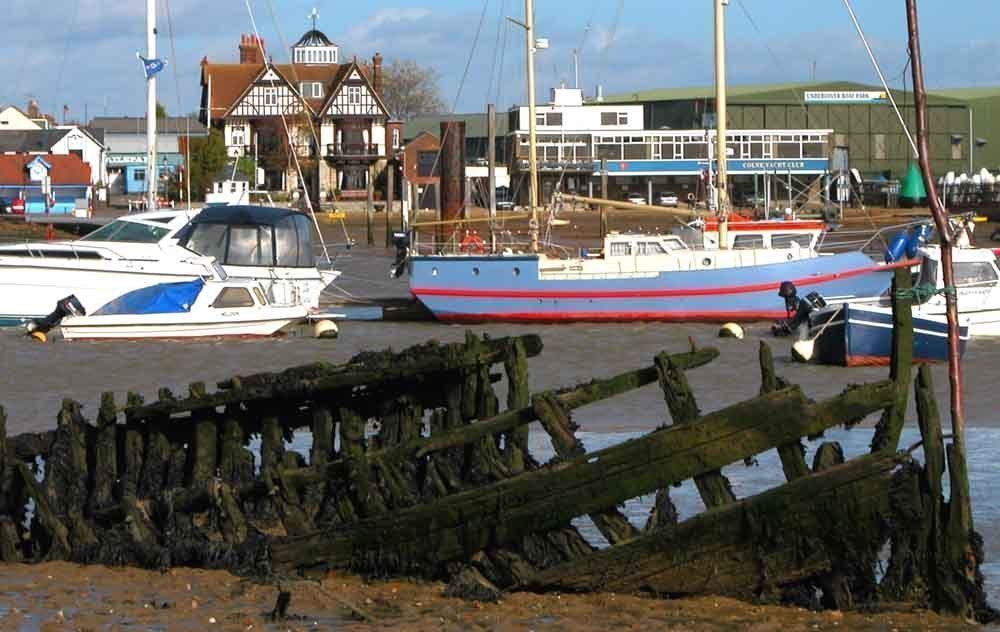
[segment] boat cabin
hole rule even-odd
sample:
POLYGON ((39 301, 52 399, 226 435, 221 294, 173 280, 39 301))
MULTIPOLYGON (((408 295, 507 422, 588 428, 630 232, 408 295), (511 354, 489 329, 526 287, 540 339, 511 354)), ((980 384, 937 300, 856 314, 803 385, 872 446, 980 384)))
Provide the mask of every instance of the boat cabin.
MULTIPOLYGON (((754 220, 734 214, 730 216, 728 227, 728 249, 738 250, 755 249, 778 249, 795 247, 815 249, 822 234, 826 227, 823 221, 790 219, 766 220, 754 220)), ((701 225, 695 224, 680 229, 682 235, 692 247, 708 250, 720 250, 719 221, 715 218, 708 218, 701 225)))
POLYGON ((312 223, 308 216, 294 210, 255 206, 217 206, 206 208, 197 215, 177 235, 178 245, 201 255, 214 257, 218 263, 230 266, 281 267, 294 267, 311 268, 316 266, 312 238, 312 223))
MULTIPOLYGON (((959 307, 961 311, 979 308, 979 304, 988 300, 992 303, 1000 298, 992 296, 1000 283, 1000 269, 997 264, 997 254, 991 248, 953 248, 953 269, 959 307)), ((941 255, 940 246, 925 246, 918 250, 921 261, 920 270, 916 284, 933 287, 939 290, 945 287, 940 263, 941 255)), ((944 296, 939 294, 931 297, 930 302, 945 302, 944 296)))

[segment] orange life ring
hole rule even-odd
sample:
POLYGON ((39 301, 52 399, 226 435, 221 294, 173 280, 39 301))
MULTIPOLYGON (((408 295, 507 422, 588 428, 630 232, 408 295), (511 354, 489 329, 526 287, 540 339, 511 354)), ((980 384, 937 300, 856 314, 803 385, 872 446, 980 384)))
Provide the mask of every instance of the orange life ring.
POLYGON ((476 232, 468 232, 468 230, 459 245, 461 252, 483 254, 486 252, 486 246, 484 241, 480 238, 476 232))

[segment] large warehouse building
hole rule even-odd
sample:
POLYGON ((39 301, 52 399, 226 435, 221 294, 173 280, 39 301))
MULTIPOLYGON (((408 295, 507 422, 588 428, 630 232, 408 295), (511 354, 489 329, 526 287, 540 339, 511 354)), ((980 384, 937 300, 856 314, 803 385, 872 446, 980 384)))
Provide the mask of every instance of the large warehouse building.
MULTIPOLYGON (((882 88, 851 82, 803 82, 783 84, 730 86, 728 92, 728 124, 731 129, 751 130, 800 129, 833 130, 830 136, 831 150, 838 147, 846 149, 851 166, 867 175, 900 178, 914 155, 887 96, 882 88)), ((933 169, 940 173, 969 171, 970 142, 974 159, 973 170, 984 167, 996 170, 1000 162, 986 147, 997 151, 1000 139, 995 142, 988 135, 993 129, 970 132, 970 114, 969 91, 934 92, 928 97, 930 145, 933 169)), ((659 89, 613 95, 603 98, 603 104, 642 105, 648 127, 654 129, 693 129, 714 127, 714 89, 710 87, 659 89)), ((892 91, 910 130, 915 134, 913 96, 911 92, 892 91)), ((1000 89, 979 96, 986 99, 1000 95, 1000 89)))

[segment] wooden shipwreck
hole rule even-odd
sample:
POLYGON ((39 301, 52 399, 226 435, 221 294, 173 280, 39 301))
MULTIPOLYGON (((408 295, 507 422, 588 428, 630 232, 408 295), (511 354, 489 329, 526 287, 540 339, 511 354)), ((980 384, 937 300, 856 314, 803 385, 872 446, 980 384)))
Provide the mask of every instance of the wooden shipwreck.
MULTIPOLYGON (((665 596, 717 594, 835 608, 905 601, 967 616, 990 617, 979 572, 981 545, 970 524, 966 465, 945 447, 928 369, 920 368, 914 385, 922 440, 923 464, 899 445, 911 383, 909 302, 898 294, 892 369, 888 380, 850 387, 836 397, 816 402, 776 374, 767 345, 760 347, 761 388, 758 396, 720 410, 703 413, 685 375, 719 355, 709 347, 656 355, 647 367, 557 391, 530 393, 527 361, 543 348, 537 336, 492 339, 468 334, 464 344, 423 344, 400 352, 365 353, 342 365, 316 364, 227 380, 211 391, 196 383, 180 398, 163 388, 154 402, 130 393, 123 405, 106 393, 94 421, 85 420, 79 403, 64 401, 54 431, 6 437, 0 411, 0 559, 9 562, 63 560, 160 568, 176 565, 221 568, 265 579, 346 569, 375 576, 403 575, 445 579, 454 594, 489 600, 505 590, 644 591, 665 596), (658 382, 671 423, 641 437, 595 452, 587 452, 577 436, 572 410, 658 382), (776 448, 787 484, 739 500, 720 469, 776 448), (881 410, 870 454, 845 462, 839 444, 825 442, 809 465, 801 441, 838 426, 850 427, 881 410), (692 478, 706 511, 679 523, 668 490, 692 478), (541 465, 528 450, 528 426, 536 421, 549 437, 557 457, 541 465), (654 509, 644 525, 634 525, 617 509, 625 500, 655 495, 654 509), (570 521, 586 515, 608 545, 597 549, 570 521), (501 380, 507 386, 503 412, 494 386, 501 380), (288 449, 293 438, 309 445, 304 454, 288 449), (951 495, 945 500, 941 480, 948 473, 951 495)), ((899 274, 899 290, 908 287, 909 278, 899 274)))

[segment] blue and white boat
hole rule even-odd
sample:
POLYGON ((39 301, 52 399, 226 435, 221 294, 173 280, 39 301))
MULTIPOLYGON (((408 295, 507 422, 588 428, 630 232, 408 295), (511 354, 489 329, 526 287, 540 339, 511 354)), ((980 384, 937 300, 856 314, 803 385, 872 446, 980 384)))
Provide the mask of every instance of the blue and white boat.
POLYGON ((677 235, 611 234, 605 238, 603 251, 565 259, 530 253, 411 255, 409 259, 410 290, 439 320, 455 322, 512 321, 568 322, 573 321, 655 321, 700 322, 748 321, 783 318, 786 314, 774 297, 782 281, 791 281, 804 291, 817 292, 832 302, 881 295, 890 283, 893 267, 913 265, 911 260, 889 265, 878 264, 861 252, 821 255, 813 248, 821 229, 815 227, 793 230, 793 222, 755 222, 752 231, 734 230, 739 224, 730 224, 730 248, 705 247, 710 239, 718 239, 706 228, 703 246, 692 248, 677 235), (737 239, 752 236, 753 248, 740 249, 737 239))
MULTIPOLYGON (((883 305, 846 303, 839 305, 830 305, 811 314, 809 321, 809 338, 815 338, 813 356, 818 363, 842 366, 873 366, 888 365, 891 357, 893 327, 891 306, 883 305)), ((930 362, 942 362, 947 360, 947 324, 944 316, 919 316, 914 312, 913 321, 913 361, 917 363, 930 362)), ((960 354, 964 352, 969 336, 968 317, 960 317, 960 354)))

